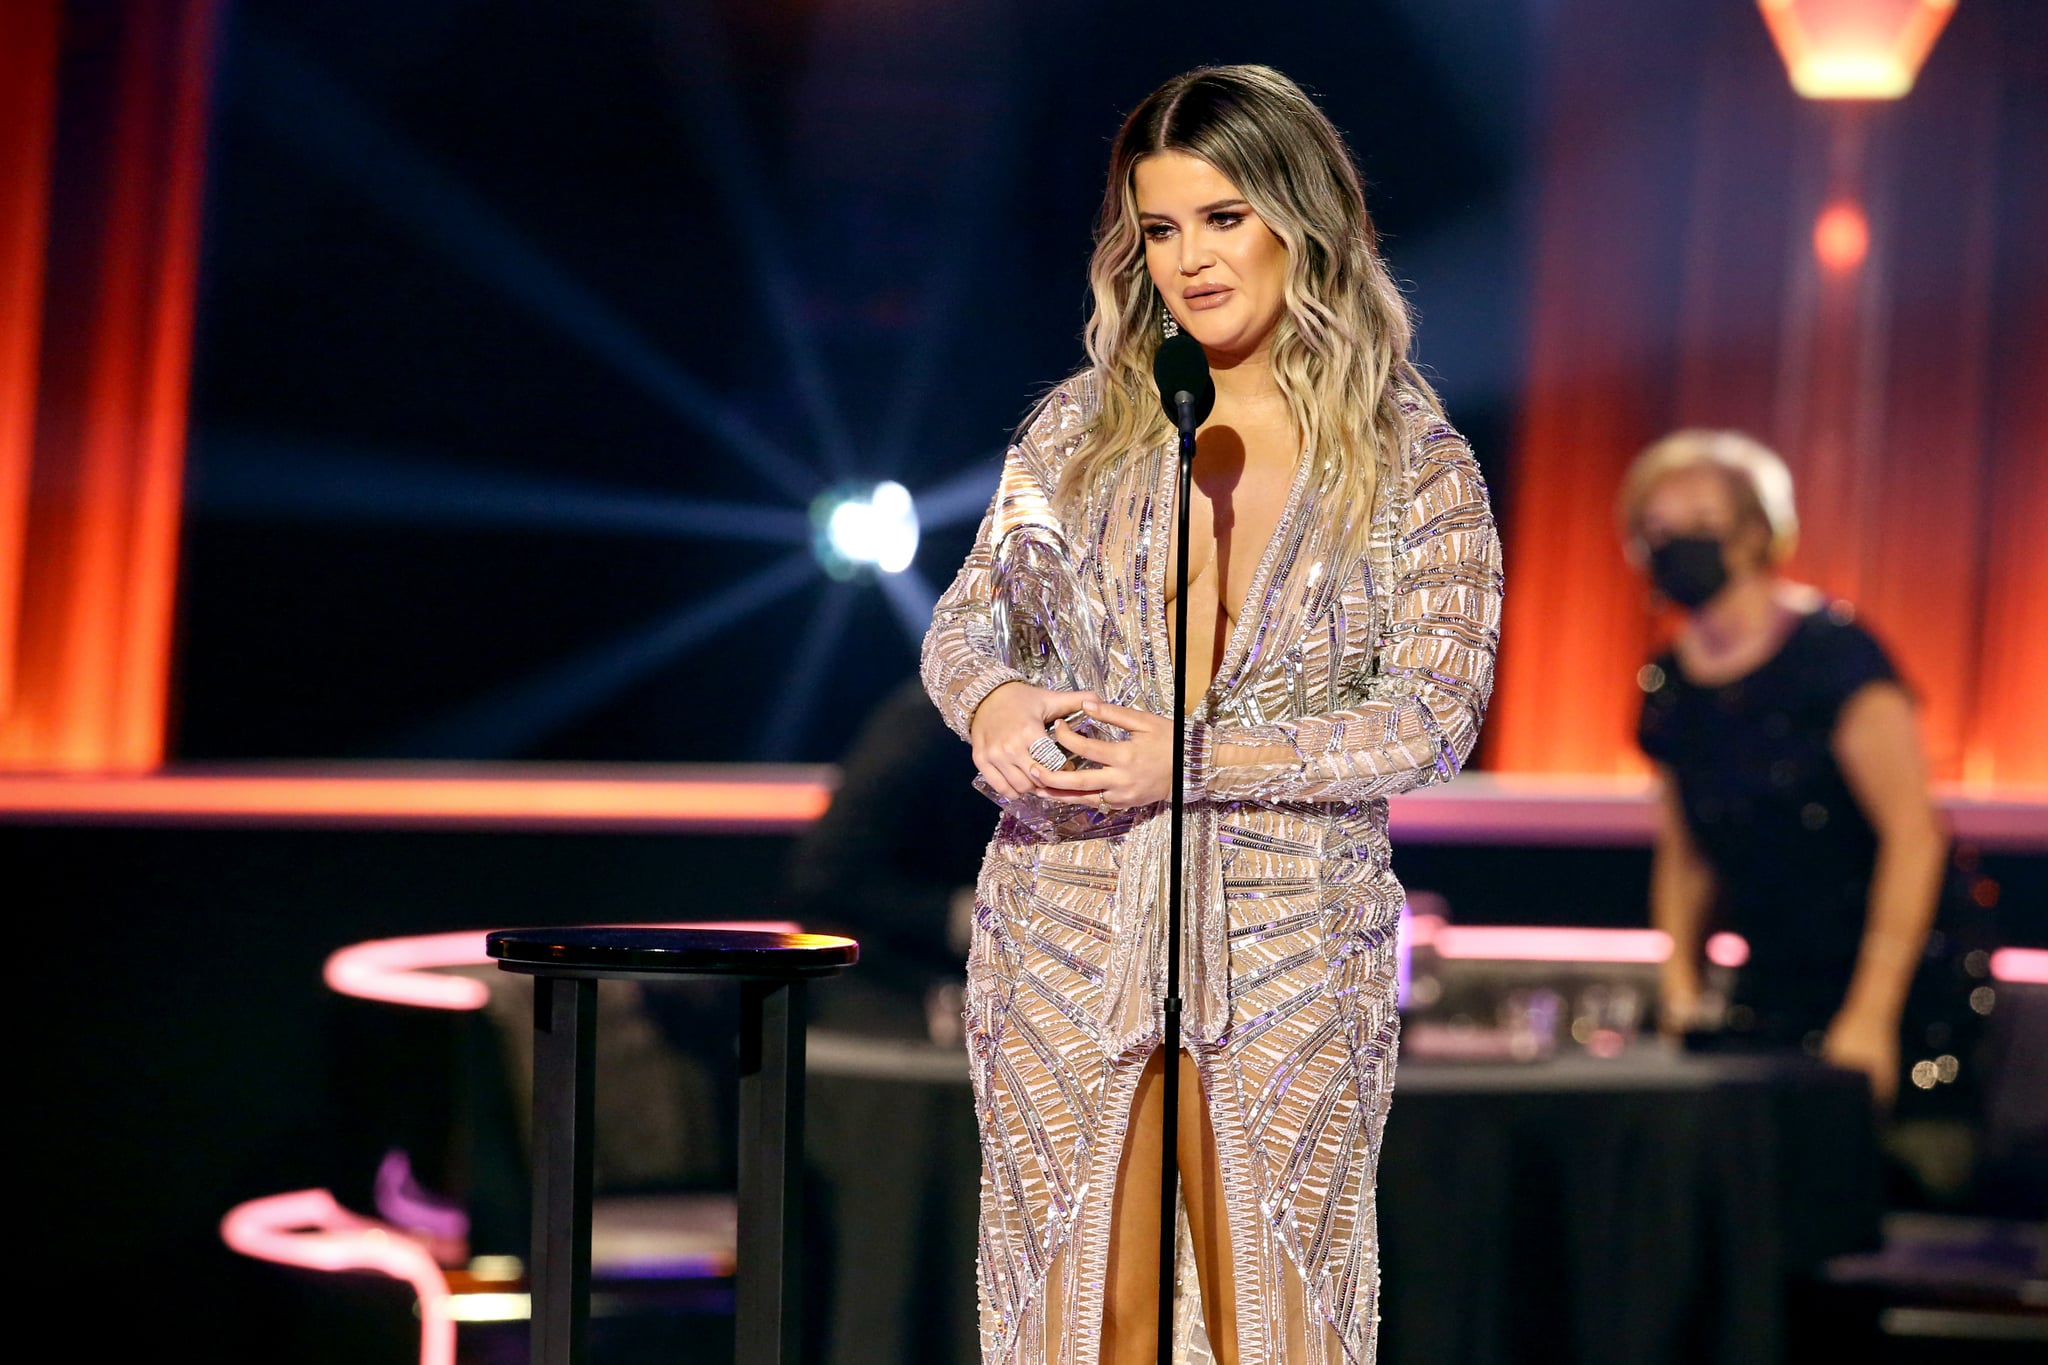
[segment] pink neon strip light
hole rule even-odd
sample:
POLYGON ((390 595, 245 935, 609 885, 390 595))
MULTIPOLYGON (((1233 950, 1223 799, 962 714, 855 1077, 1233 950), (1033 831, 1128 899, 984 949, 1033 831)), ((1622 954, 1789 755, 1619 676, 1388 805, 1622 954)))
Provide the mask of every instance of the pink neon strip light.
POLYGON ((233 1251, 260 1260, 328 1272, 369 1271, 409 1283, 417 1295, 421 1320, 421 1365, 455 1365, 456 1332, 451 1294, 444 1274, 420 1241, 399 1230, 347 1211, 324 1189, 307 1189, 248 1201, 230 1210, 219 1227, 223 1240, 233 1251))
POLYGON ((0 774, 0 818, 23 815, 94 820, 311 826, 672 828, 711 832, 800 831, 830 804, 829 769, 788 765, 674 768, 489 765, 362 765, 303 770, 173 771, 139 775, 0 774))
POLYGON ((1451 959, 1552 962, 1660 963, 1670 955, 1670 938, 1661 930, 1502 926, 1465 926, 1448 924, 1439 916, 1416 916, 1409 920, 1412 944, 1432 946, 1440 957, 1451 959))
POLYGON ((1990 968, 1993 978, 2006 984, 2048 984, 2048 949, 2004 948, 1994 951, 1991 957, 1990 968))
MULTIPOLYGON (((485 953, 486 930, 475 930, 367 941, 344 947, 330 955, 323 968, 323 980, 330 989, 351 997, 443 1010, 477 1010, 489 1003, 489 984, 472 977, 445 974, 434 969, 486 965, 494 961, 485 953)), ((723 921, 644 926, 670 928, 729 929, 792 933, 801 931, 797 924, 780 921, 723 921)))
MULTIPOLYGON (((1670 939, 1660 930, 1449 925, 1440 916, 1423 915, 1407 918, 1405 941, 1408 947, 1429 946, 1446 959, 1539 962, 1662 963, 1670 954, 1670 939)), ((2002 948, 1992 953, 1989 967, 1992 978, 2005 984, 2048 984, 2048 949, 2002 948)), ((1746 964, 1751 950, 1741 935, 1724 932, 1711 935, 1704 947, 1708 960, 1721 967, 1736 968, 1746 964)))

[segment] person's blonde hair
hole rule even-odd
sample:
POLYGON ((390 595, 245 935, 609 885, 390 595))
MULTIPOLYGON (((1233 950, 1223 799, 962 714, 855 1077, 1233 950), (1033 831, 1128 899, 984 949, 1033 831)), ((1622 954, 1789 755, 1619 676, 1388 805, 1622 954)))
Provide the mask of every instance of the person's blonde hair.
POLYGON ((1664 437, 1640 452, 1625 474, 1617 498, 1617 515, 1629 558, 1639 565, 1647 562, 1649 550, 1641 531, 1641 515, 1652 489, 1671 475, 1707 467, 1721 474, 1730 489, 1739 516, 1768 529, 1770 562, 1783 563, 1795 549, 1799 530, 1791 475, 1784 461, 1774 451, 1743 433, 1727 430, 1683 429, 1664 437))
POLYGON ((1369 525, 1375 490, 1401 469, 1406 423, 1397 398, 1404 387, 1435 411, 1436 395, 1408 358, 1413 328, 1406 304, 1377 250, 1377 234, 1366 209, 1360 179, 1338 131, 1298 85, 1268 66, 1240 65, 1196 69, 1167 81, 1132 111, 1116 137, 1089 271, 1093 306, 1085 337, 1100 408, 1061 477, 1059 499, 1069 505, 1098 473, 1121 455, 1166 441, 1173 432, 1156 394, 1150 364, 1162 338, 1163 303, 1147 271, 1133 175, 1140 160, 1170 149, 1198 157, 1227 178, 1288 249, 1285 306, 1270 341, 1271 369, 1315 466, 1313 475, 1358 527, 1369 525))

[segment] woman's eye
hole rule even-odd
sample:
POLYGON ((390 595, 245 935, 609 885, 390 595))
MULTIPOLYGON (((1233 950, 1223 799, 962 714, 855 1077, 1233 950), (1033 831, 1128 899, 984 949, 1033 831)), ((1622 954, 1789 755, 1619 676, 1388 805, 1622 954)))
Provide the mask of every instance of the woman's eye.
POLYGON ((1226 230, 1236 227, 1242 222, 1245 215, 1241 212, 1219 212, 1210 215, 1210 222, 1212 226, 1222 230, 1226 230))
POLYGON ((1143 234, 1148 241, 1163 241, 1171 234, 1171 225, 1161 224, 1152 224, 1144 227, 1143 234))

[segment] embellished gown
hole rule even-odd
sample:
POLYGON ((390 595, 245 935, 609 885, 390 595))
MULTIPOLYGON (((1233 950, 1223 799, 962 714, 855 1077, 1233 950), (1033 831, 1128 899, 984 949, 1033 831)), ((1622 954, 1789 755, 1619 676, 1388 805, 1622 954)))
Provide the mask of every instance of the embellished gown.
MULTIPOLYGON (((1241 1365, 1359 1365, 1374 1358, 1379 1287, 1373 1180, 1397 1054, 1395 925, 1403 891, 1390 869, 1386 797, 1455 775, 1474 744, 1491 688, 1501 596, 1500 550, 1482 478, 1465 442, 1424 399, 1407 394, 1405 458, 1399 478, 1383 479, 1364 534, 1346 535, 1346 519, 1367 509, 1331 505, 1303 457, 1210 689, 1189 716, 1183 1042, 1198 1067, 1216 1138, 1228 1220, 1241 1365), (1291 749, 1297 760, 1232 767, 1211 760, 1229 745, 1291 749)), ((1103 818, 1076 836, 1014 804, 1004 810, 978 880, 966 995, 967 1036, 983 1154, 978 1266, 983 1360, 991 1365, 1098 1365, 1114 1182, 1140 1073, 1161 1039, 1168 811, 1165 803, 1103 818)), ((1102 695, 1114 702, 1169 716, 1173 675, 1165 604, 1177 473, 1171 441, 1112 462, 1065 525, 1050 497, 1095 408, 1092 380, 1083 374, 1052 393, 1007 453, 998 492, 967 560, 938 605, 923 650, 923 681, 950 726, 964 737, 981 699, 1020 673, 1006 663, 994 590, 1008 537, 1027 531, 1064 546, 1102 695)), ((1183 1214, 1175 1359, 1210 1359, 1183 1214)))

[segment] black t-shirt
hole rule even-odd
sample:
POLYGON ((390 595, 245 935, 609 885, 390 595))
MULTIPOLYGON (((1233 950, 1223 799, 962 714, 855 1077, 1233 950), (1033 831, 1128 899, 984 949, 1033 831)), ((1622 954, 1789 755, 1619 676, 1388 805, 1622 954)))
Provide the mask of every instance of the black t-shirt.
POLYGON ((1669 651, 1644 668, 1639 743, 1646 754, 1673 773, 1689 833, 1717 877, 1719 921, 1748 940, 1752 952, 1741 991, 1763 1012, 1825 1020, 1841 1003, 1859 948, 1877 847, 1877 835, 1851 793, 1831 746, 1844 703, 1868 684, 1897 680, 1896 672, 1878 641, 1854 623, 1848 605, 1838 603, 1802 617, 1777 653, 1744 677, 1722 686, 1700 686, 1684 677, 1669 651))

